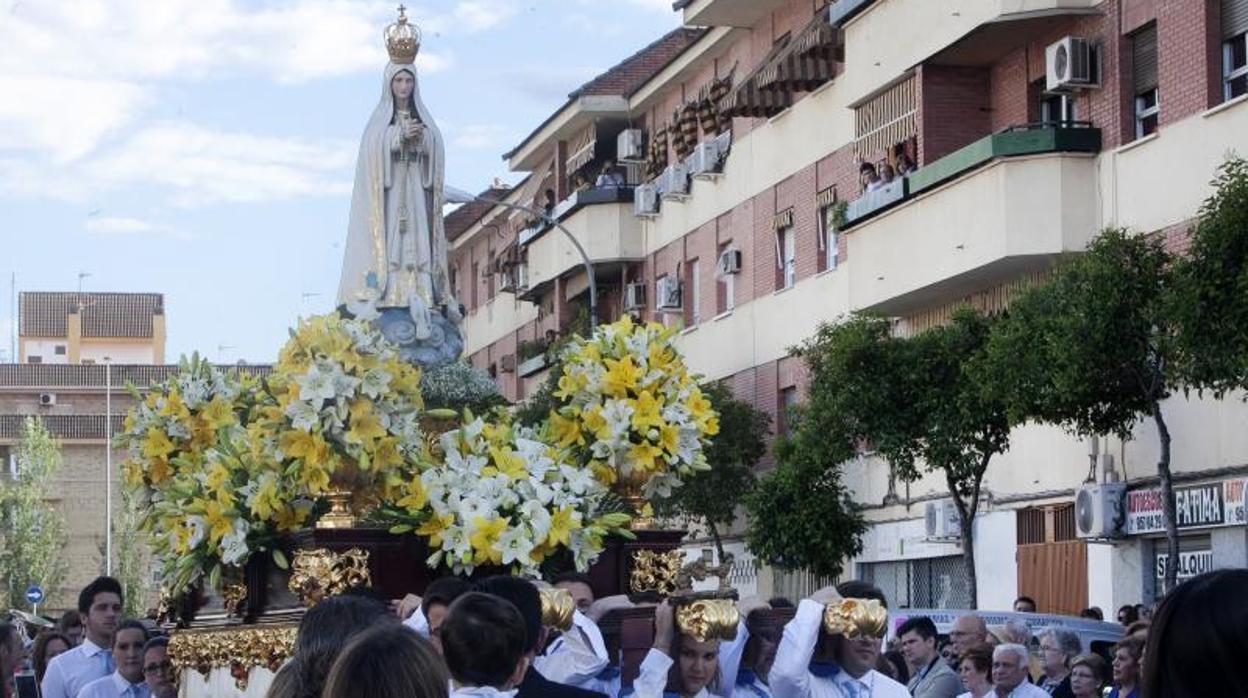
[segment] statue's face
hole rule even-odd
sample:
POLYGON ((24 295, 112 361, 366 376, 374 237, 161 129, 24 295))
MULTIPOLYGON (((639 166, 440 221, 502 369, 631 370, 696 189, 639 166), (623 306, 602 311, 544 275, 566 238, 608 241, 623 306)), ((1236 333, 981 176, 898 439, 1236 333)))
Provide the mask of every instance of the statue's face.
POLYGON ((414 78, 412 74, 405 71, 401 71, 392 78, 391 85, 392 93, 395 99, 404 102, 412 95, 414 84, 414 78))

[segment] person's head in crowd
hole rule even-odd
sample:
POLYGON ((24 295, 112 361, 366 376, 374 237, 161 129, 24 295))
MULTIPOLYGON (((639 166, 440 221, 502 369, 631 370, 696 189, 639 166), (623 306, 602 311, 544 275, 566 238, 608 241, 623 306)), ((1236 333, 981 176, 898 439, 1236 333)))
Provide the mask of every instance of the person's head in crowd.
POLYGON ((85 639, 102 648, 108 648, 122 612, 122 589, 120 583, 112 577, 102 576, 97 578, 81 590, 78 600, 78 610, 82 617, 85 630, 85 639))
POLYGON ((865 189, 872 184, 879 181, 879 177, 875 165, 870 162, 863 162, 860 166, 860 186, 865 189))
POLYGON ((903 653, 897 650, 889 650, 881 655, 877 663, 877 670, 904 685, 909 682, 910 671, 903 653))
POLYGON ((1013 611, 1018 612, 1035 613, 1037 608, 1036 602, 1030 596, 1019 596, 1013 603, 1013 611))
POLYGON ((1132 691, 1139 683, 1139 669, 1144 647, 1144 638, 1142 634, 1127 635, 1115 645, 1112 662, 1112 673, 1113 683, 1120 688, 1120 694, 1124 696, 1132 691))
POLYGON ((305 613, 300 623, 292 659, 278 672, 270 689, 269 698, 319 698, 329 669, 343 647, 356 635, 375 626, 398 624, 398 620, 386 603, 358 595, 341 595, 323 599, 305 613))
POLYGON ((1119 608, 1116 615, 1117 622, 1125 627, 1139 620, 1138 611, 1134 605, 1127 604, 1119 608))
POLYGON ((1029 653, 1025 646, 1013 643, 1000 644, 993 649, 992 662, 992 682, 996 691, 999 696, 1007 696, 1028 677, 1028 661, 1029 653))
POLYGON ((1141 633, 1146 633, 1151 625, 1150 621, 1146 620, 1138 620, 1125 627, 1124 636, 1129 636, 1141 633))
POLYGON ((578 610, 584 613, 593 605, 595 598, 593 587, 588 576, 582 573, 572 571, 560 574, 554 578, 553 586, 568 591, 572 597, 578 610))
MULTIPOLYGON (((832 654, 835 662, 852 677, 860 678, 875 667, 880 651, 880 637, 865 637, 847 638, 839 635, 832 638, 832 654)), ((870 583, 859 580, 851 580, 837 585, 836 590, 845 599, 855 598, 879 601, 887 609, 887 599, 879 589, 870 583)))
POLYGON ((56 628, 70 643, 71 648, 81 644, 84 635, 83 616, 78 610, 68 610, 63 613, 58 621, 56 628))
POLYGON ((148 631, 140 621, 132 619, 127 619, 118 624, 114 633, 111 647, 112 657, 118 673, 131 684, 143 683, 144 678, 143 663, 144 647, 148 639, 148 631))
POLYGON ((785 597, 774 597, 768 600, 768 604, 774 609, 787 608, 796 608, 796 603, 785 597))
POLYGON ((987 627, 983 619, 977 615, 970 614, 961 616, 956 619, 949 635, 952 644, 957 655, 961 656, 970 647, 987 642, 988 638, 988 632, 987 627))
POLYGON ((144 681, 147 685, 153 698, 173 698, 177 693, 178 688, 175 682, 172 664, 168 657, 168 648, 169 638, 163 636, 150 638, 143 648, 142 666, 144 681))
POLYGON ((56 656, 74 647, 69 639, 62 633, 54 631, 45 631, 36 638, 32 650, 32 664, 37 680, 41 684, 49 662, 56 656))
POLYGON ((883 163, 879 169, 879 178, 884 183, 891 183, 896 177, 895 170, 891 164, 887 163, 883 163))
POLYGON ((743 653, 742 666, 750 668, 763 683, 767 683, 770 672, 779 644, 782 625, 775 622, 764 609, 756 609, 748 614, 744 620, 749 637, 743 653))
POLYGON ((387 624, 359 634, 344 648, 330 669, 321 698, 356 698, 360 696, 371 698, 446 698, 448 694, 448 674, 443 662, 431 644, 409 629, 397 624, 387 624))
POLYGON ((1141 621, 1151 621, 1153 614, 1153 607, 1144 603, 1136 604, 1137 619, 1141 621))
MULTIPOLYGON (((719 655, 720 641, 719 628, 711 628, 711 619, 704 616, 702 625, 709 627, 708 636, 696 636, 683 631, 677 619, 678 610, 669 602, 664 602, 655 608, 655 630, 654 649, 664 653, 674 661, 667 680, 667 691, 690 696, 695 695, 704 689, 710 690, 718 686, 720 676, 719 655)), ((703 606, 693 605, 687 611, 695 613, 703 606)))
POLYGON ((1081 617, 1099 621, 1104 621, 1104 612, 1098 607, 1086 607, 1080 614, 1081 617))
POLYGON ((542 624, 541 596, 536 586, 531 582, 509 575, 499 575, 484 579, 476 583, 474 591, 490 595, 508 601, 519 611, 524 623, 526 639, 525 654, 529 662, 546 646, 548 630, 542 624))
POLYGON ((1106 683, 1107 673, 1105 661, 1101 656, 1094 653, 1088 653, 1077 656, 1071 663, 1071 688, 1075 698, 1100 698, 1106 683))
POLYGON ((12 678, 15 672, 19 670, 25 658, 23 645, 18 631, 12 624, 5 622, 0 622, 0 688, 0 695, 4 695, 12 683, 12 678))
POLYGON ((897 170, 900 175, 904 175, 913 172, 916 168, 915 164, 908 154, 901 152, 897 158, 897 170))
POLYGON ((1012 619, 1006 622, 1000 629, 1001 644, 1018 644, 1027 647, 1031 647, 1033 636, 1029 628, 1024 621, 1012 619))
POLYGON ((576 191, 582 191, 591 187, 591 184, 585 174, 578 172, 573 176, 573 189, 576 191))
POLYGON ((937 641, 937 630, 935 624, 929 617, 921 616, 908 618, 898 629, 896 634, 900 640, 901 652, 910 670, 916 672, 924 669, 936 661, 939 655, 936 647, 937 641))
POLYGON ((470 583, 460 578, 447 576, 433 581, 426 589, 425 594, 422 598, 420 610, 424 615, 430 630, 430 639, 436 651, 441 652, 440 630, 450 605, 460 596, 469 591, 471 587, 470 583))
POLYGON ((1142 681, 1142 694, 1151 698, 1191 698, 1213 695, 1245 695, 1241 673, 1248 654, 1248 605, 1245 594, 1248 589, 1248 569, 1222 569, 1198 576, 1176 587, 1160 604, 1148 631, 1142 681))
POLYGON ((957 650, 952 642, 947 638, 938 642, 939 652, 942 658, 950 668, 957 672, 959 660, 957 650))
POLYGON ((1082 652, 1082 643, 1077 633, 1061 628, 1052 627, 1044 630, 1039 634, 1039 647, 1043 674, 1051 681, 1061 681, 1069 672, 1070 662, 1082 652))
POLYGON ((973 696, 983 696, 992 685, 993 655, 993 648, 986 643, 977 643, 967 648, 958 658, 957 674, 964 688, 973 696))
POLYGON ((441 635, 443 654, 452 677, 462 687, 490 687, 500 690, 510 690, 521 682, 528 666, 527 653, 529 644, 525 621, 518 609, 508 601, 491 595, 478 592, 469 592, 462 595, 452 603, 443 622, 441 635))

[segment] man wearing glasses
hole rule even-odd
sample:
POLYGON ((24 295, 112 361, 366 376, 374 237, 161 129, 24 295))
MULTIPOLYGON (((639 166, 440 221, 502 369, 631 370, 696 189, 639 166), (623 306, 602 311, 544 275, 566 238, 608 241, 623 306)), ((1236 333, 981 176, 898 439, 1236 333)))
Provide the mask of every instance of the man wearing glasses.
POLYGON ((168 637, 157 637, 148 641, 144 647, 143 658, 143 670, 144 680, 150 691, 151 698, 174 698, 177 694, 172 665, 168 657, 168 637))

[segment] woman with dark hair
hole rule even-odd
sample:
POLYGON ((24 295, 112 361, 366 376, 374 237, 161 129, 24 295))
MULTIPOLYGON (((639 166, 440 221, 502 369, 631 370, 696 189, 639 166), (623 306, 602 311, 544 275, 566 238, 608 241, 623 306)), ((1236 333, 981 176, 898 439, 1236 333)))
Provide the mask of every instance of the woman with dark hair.
POLYGON ((991 679, 993 647, 985 643, 979 643, 967 648, 959 658, 958 674, 966 693, 960 694, 959 698, 981 698, 993 692, 993 687, 991 679))
POLYGON ((34 643, 32 653, 32 662, 37 682, 41 683, 47 668, 48 662, 54 657, 72 648, 73 644, 63 633, 52 631, 48 631, 39 634, 34 643))
POLYGON ((1143 694, 1151 698, 1191 698, 1207 696, 1242 696, 1246 694, 1241 674, 1248 649, 1248 569, 1225 569, 1204 574, 1183 583, 1166 596, 1154 615, 1149 631, 1142 678, 1143 694))
POLYGON ((13 679, 14 673, 19 669, 24 658, 23 645, 17 629, 12 625, 6 622, 0 622, 0 696, 7 698, 12 697, 13 679))
POLYGON ((325 599, 307 611, 300 624, 293 656, 278 672, 267 694, 267 698, 319 698, 331 666, 346 644, 358 634, 375 627, 385 625, 397 625, 399 621, 384 603, 362 596, 344 595, 325 599))
POLYGON ((720 679, 719 650, 721 638, 732 639, 737 631, 737 612, 734 607, 731 613, 726 613, 729 600, 704 600, 685 605, 677 612, 668 601, 660 605, 655 609, 655 640, 652 648, 643 661, 633 688, 636 698, 658 698, 671 691, 683 698, 709 698, 711 689, 717 687, 720 679))
POLYGON ((359 695, 373 698, 447 698, 449 675, 441 658, 429 643, 414 632, 398 624, 388 624, 357 635, 344 649, 330 670, 322 696, 326 698, 354 698, 359 695))
POLYGON ((1075 698, 1100 698, 1106 682, 1106 664, 1102 657, 1093 653, 1079 655, 1071 662, 1070 687, 1075 698))

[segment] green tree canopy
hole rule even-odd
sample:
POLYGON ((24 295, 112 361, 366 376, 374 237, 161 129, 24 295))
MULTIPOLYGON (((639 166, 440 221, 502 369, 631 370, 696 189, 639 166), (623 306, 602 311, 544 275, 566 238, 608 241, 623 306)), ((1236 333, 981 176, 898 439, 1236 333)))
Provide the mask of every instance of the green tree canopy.
POLYGON ((3 601, 9 608, 26 608, 25 591, 30 585, 39 585, 49 594, 63 581, 68 565, 62 556, 67 540, 63 515, 47 501, 52 481, 60 471, 62 464, 60 446, 38 417, 25 419, 16 459, 16 477, 11 479, 6 471, 0 479, 0 582, 3 586, 3 601))

